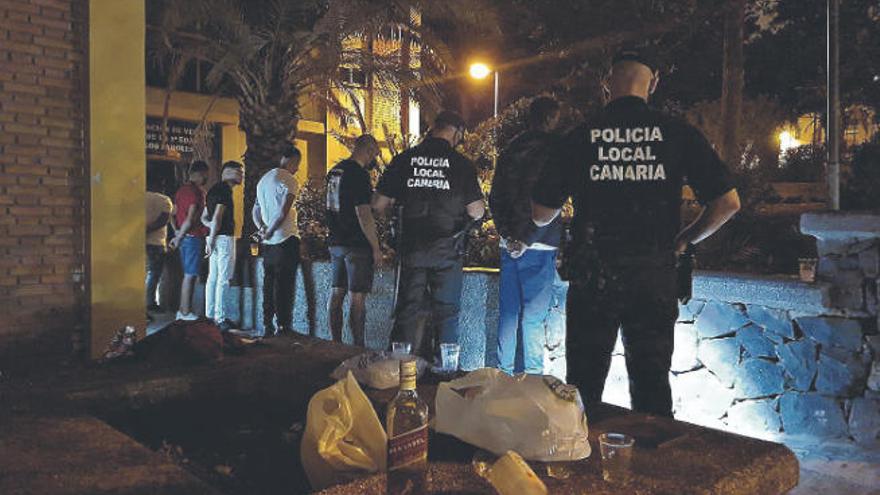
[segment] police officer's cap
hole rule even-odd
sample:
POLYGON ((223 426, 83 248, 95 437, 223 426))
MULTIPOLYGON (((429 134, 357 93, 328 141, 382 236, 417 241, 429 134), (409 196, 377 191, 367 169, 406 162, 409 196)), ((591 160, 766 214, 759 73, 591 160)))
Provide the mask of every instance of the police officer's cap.
POLYGON ((436 117, 434 123, 434 128, 439 129, 446 127, 465 128, 465 123, 461 116, 453 111, 443 110, 436 117))
POLYGON ((659 64, 652 50, 646 47, 639 47, 627 46, 619 50, 612 59, 612 66, 621 62, 630 61, 640 63, 648 67, 653 72, 659 70, 659 64))

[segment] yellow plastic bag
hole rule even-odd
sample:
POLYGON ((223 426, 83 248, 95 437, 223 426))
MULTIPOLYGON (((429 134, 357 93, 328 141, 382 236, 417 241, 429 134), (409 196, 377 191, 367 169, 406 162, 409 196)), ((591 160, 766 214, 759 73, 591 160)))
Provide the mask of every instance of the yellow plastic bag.
POLYGON ((316 393, 311 399, 308 406, 306 427, 301 444, 301 460, 312 487, 317 491, 332 485, 345 482, 367 474, 385 471, 387 437, 374 409, 350 371, 344 379, 329 387, 316 393))

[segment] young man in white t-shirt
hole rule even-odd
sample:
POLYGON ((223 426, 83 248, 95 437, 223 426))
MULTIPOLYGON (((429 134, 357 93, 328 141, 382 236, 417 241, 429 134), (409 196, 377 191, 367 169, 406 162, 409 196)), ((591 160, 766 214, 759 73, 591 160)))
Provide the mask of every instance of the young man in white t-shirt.
POLYGON ((156 292, 163 269, 167 250, 166 244, 167 236, 167 228, 173 208, 172 200, 166 195, 161 193, 162 187, 161 181, 155 177, 150 177, 148 181, 148 190, 145 195, 146 221, 146 293, 147 312, 160 312, 162 308, 158 305, 156 292))
POLYGON ((283 152, 278 167, 266 172, 257 184, 256 199, 252 212, 252 218, 258 230, 257 235, 262 239, 264 276, 263 287, 263 317, 265 338, 292 331, 292 318, 296 271, 300 260, 300 245, 297 221, 297 212, 294 205, 299 187, 294 175, 298 169, 302 155, 296 147, 289 145, 283 152), (277 321, 277 328, 273 322, 273 316, 277 321))

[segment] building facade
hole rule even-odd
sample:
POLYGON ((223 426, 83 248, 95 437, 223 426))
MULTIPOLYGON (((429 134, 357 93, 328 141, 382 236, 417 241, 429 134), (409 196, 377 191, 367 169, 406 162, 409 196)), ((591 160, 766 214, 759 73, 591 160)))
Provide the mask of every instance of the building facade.
MULTIPOLYGON (((144 196, 147 161, 168 158, 167 147, 176 148, 184 159, 209 153, 217 166, 225 160, 240 160, 245 150, 245 137, 238 127, 238 107, 234 99, 148 86, 145 61, 146 9, 144 0, 0 0, 0 149, 0 303, 4 316, 0 325, 0 353, 34 343, 85 348, 91 357, 98 357, 115 332, 126 325, 144 328, 144 196), (200 128, 210 128, 212 150, 193 150, 193 138, 200 128), (159 138, 166 116, 170 133, 159 138)), ((419 130, 418 107, 395 88, 382 87, 367 76, 335 90, 353 93, 367 118, 365 125, 349 125, 314 102, 304 100, 295 143, 304 154, 299 177, 301 183, 322 179, 329 166, 349 154, 343 142, 366 128, 385 144, 387 129, 419 130)), ((245 208, 237 208, 237 226, 241 227, 245 208)), ((236 202, 243 203, 239 187, 236 202)))

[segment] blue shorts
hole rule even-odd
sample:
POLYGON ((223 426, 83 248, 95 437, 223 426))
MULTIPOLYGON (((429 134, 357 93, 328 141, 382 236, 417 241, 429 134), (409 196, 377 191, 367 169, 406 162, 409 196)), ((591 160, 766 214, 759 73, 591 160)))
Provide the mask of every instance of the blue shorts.
POLYGON ((370 248, 354 248, 338 246, 330 246, 332 270, 332 287, 342 289, 356 293, 368 293, 372 291, 374 268, 372 254, 370 248))
POLYGON ((180 241, 179 250, 181 260, 184 274, 190 276, 198 276, 200 272, 200 267, 201 261, 204 255, 205 246, 205 242, 204 238, 187 235, 180 241))

